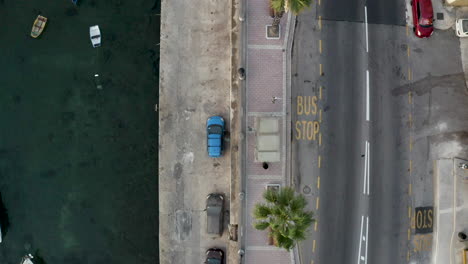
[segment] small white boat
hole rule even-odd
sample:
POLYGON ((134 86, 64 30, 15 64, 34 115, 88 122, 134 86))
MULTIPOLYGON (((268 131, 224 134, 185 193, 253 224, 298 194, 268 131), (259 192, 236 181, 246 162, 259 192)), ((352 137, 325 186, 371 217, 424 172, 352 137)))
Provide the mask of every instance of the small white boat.
POLYGON ((0 244, 2 241, 2 235, 3 237, 1 227, 1 225, 0 228, 0 244))
POLYGON ((27 255, 23 257, 20 263, 21 264, 35 264, 32 262, 33 256, 31 254, 27 254, 27 255))
POLYGON ((98 25, 95 25, 90 27, 90 37, 93 47, 100 47, 101 45, 101 35, 100 30, 98 25))
POLYGON ((38 15, 33 24, 32 30, 31 31, 31 35, 33 38, 37 38, 43 31, 47 22, 47 18, 43 16, 39 15, 38 15))

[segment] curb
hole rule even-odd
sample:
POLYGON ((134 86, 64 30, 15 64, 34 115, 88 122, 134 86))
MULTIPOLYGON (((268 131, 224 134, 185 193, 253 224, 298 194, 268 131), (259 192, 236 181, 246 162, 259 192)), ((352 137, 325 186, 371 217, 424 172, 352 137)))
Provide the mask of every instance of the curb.
POLYGON ((229 239, 226 260, 227 263, 243 263, 241 252, 244 244, 243 230, 244 226, 244 200, 242 194, 245 192, 243 174, 245 163, 243 160, 245 149, 245 139, 244 135, 245 127, 244 115, 245 109, 245 81, 239 79, 237 70, 244 67, 245 61, 245 29, 246 25, 245 18, 245 0, 231 0, 231 69, 230 98, 231 138, 230 144, 231 162, 230 185, 230 212, 229 223, 232 228, 232 232, 229 239))

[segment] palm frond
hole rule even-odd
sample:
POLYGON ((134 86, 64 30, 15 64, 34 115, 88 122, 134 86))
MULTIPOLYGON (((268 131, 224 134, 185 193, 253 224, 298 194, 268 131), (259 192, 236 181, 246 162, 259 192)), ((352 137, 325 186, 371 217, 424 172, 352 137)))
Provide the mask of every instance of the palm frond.
POLYGON ((259 221, 260 222, 255 222, 253 226, 254 226, 255 229, 260 230, 264 230, 270 226, 270 223, 269 222, 265 222, 259 221))
POLYGON ((290 202, 290 201, 294 199, 294 193, 295 193, 293 189, 289 187, 285 187, 281 189, 278 194, 278 205, 283 206, 288 206, 290 202))
POLYGON ((278 192, 272 189, 267 189, 263 194, 263 198, 269 203, 276 203, 278 199, 278 192))
POLYGON ((280 235, 276 235, 275 238, 277 242, 279 247, 286 249, 288 251, 294 247, 294 241, 291 239, 285 236, 280 235))
POLYGON ((311 5, 312 1, 313 0, 288 0, 289 2, 289 9, 296 15, 297 15, 311 5))
POLYGON ((294 213, 300 211, 301 211, 306 207, 307 203, 307 202, 304 196, 302 195, 298 195, 298 196, 291 200, 290 205, 291 212, 294 213))
POLYGON ((271 0, 271 6, 274 11, 278 12, 278 13, 283 11, 284 9, 285 4, 285 0, 271 0))
POLYGON ((253 215, 255 219, 262 220, 267 218, 272 212, 271 213, 271 208, 264 204, 256 204, 254 208, 253 215))

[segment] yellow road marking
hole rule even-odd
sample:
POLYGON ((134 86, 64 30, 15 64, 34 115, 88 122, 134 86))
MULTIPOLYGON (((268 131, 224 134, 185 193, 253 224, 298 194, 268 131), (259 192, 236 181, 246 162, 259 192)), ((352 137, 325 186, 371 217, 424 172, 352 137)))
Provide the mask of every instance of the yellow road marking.
POLYGON ((321 168, 321 157, 319 154, 318 159, 318 168, 321 168))
POLYGON ((320 176, 318 176, 317 183, 317 189, 320 189, 320 176))
POLYGON ((412 169, 412 160, 410 160, 409 163, 409 170, 411 173, 412 169))
POLYGON ((408 44, 407 49, 407 55, 409 59, 410 56, 410 49, 408 44))
POLYGON ((317 231, 318 221, 319 220, 315 220, 314 230, 317 231))
POLYGON ((313 252, 315 252, 316 244, 316 240, 313 240, 313 252))
POLYGON ((320 38, 319 43, 319 51, 321 55, 322 52, 322 41, 320 38))
POLYGON ((408 100, 409 104, 412 104, 412 93, 410 90, 408 93, 408 100))
POLYGON ((407 23, 406 26, 406 35, 409 36, 409 27, 407 23))
POLYGON ((412 194, 412 185, 413 184, 409 183, 409 192, 408 190, 410 197, 412 194))
POLYGON ((319 208, 319 197, 317 197, 316 200, 316 210, 320 209, 319 208))
POLYGON ((321 4, 321 0, 318 0, 318 4, 320 7, 321 4))
POLYGON ((412 75, 411 68, 408 68, 408 80, 411 81, 412 79, 412 75))
POLYGON ((323 74, 322 64, 319 65, 320 71, 320 76, 324 75, 323 74))
POLYGON ((410 129, 412 126, 412 116, 411 112, 408 116, 409 123, 410 129))
POLYGON ((411 236, 411 229, 408 228, 408 240, 410 240, 411 236))
POLYGON ((319 137, 319 146, 321 146, 322 140, 322 136, 320 132, 319 137))
POLYGON ((411 208, 409 205, 408 210, 408 218, 411 218, 411 208))
POLYGON ((322 100, 322 86, 320 86, 319 89, 319 99, 322 100))
POLYGON ((407 261, 409 261, 410 257, 410 252, 408 249, 407 254, 407 261))
POLYGON ((322 111, 320 108, 319 113, 319 121, 321 124, 322 120, 322 111))
POLYGON ((319 16, 319 28, 321 31, 322 27, 322 18, 323 17, 319 16))

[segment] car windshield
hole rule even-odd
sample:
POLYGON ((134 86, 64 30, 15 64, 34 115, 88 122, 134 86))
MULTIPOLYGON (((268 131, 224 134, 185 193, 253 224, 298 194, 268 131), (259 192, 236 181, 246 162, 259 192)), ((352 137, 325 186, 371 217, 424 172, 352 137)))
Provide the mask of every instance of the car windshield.
POLYGON ((208 128, 208 134, 222 134, 222 127, 219 125, 210 125, 208 128))
POLYGON ((208 258, 210 259, 207 259, 207 264, 219 264, 221 263, 220 260, 212 258, 208 258))
POLYGON ((466 33, 468 33, 468 20, 463 20, 462 23, 463 32, 466 33))

